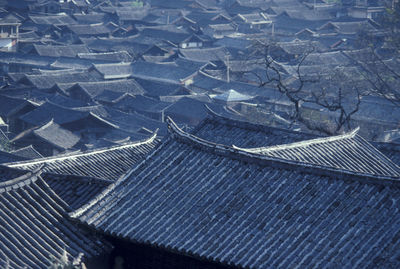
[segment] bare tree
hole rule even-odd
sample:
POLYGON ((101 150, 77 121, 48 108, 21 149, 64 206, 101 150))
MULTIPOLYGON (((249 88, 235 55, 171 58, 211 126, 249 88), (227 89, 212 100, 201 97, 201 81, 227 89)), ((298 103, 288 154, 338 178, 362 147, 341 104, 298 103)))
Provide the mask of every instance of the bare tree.
POLYGON ((377 95, 385 98, 400 107, 400 3, 397 1, 392 1, 388 7, 384 16, 378 21, 381 27, 379 34, 362 31, 358 32, 358 39, 360 44, 366 44, 359 53, 350 56, 362 69, 361 75, 369 84, 371 92, 377 95))
POLYGON ((363 94, 356 85, 350 87, 344 82, 349 78, 344 78, 345 73, 341 67, 334 68, 332 72, 325 73, 321 72, 311 72, 307 73, 305 63, 308 57, 314 53, 315 49, 311 46, 297 57, 295 64, 291 65, 292 71, 289 75, 285 75, 282 71, 282 66, 273 59, 270 55, 270 50, 277 45, 275 44, 258 41, 254 48, 253 57, 258 57, 262 68, 262 72, 250 71, 254 76, 258 78, 259 87, 273 87, 279 90, 293 105, 293 112, 290 116, 292 121, 305 125, 308 129, 318 131, 330 135, 339 133, 350 128, 351 117, 359 110, 360 105, 363 94), (307 107, 313 107, 323 112, 321 113, 329 116, 324 119, 312 117, 312 114, 307 113, 307 107))

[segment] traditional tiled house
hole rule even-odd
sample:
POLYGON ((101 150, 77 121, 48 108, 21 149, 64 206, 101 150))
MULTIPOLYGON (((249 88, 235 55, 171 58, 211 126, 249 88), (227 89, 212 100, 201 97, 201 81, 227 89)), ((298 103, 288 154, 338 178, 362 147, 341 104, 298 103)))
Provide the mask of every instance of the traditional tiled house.
MULTIPOLYGON (((52 258, 59 259, 64 255, 71 261, 80 258, 89 266, 96 266, 93 260, 101 254, 105 254, 111 250, 111 245, 106 241, 80 228, 66 217, 71 208, 51 188, 47 182, 43 179, 38 171, 21 173, 22 172, 2 173, 0 185, 0 198, 1 202, 0 217, 1 221, 0 266, 4 268, 46 268, 50 266, 52 258)), ((7 168, 0 168, 4 170, 10 170, 7 168)))
POLYGON ((10 141, 19 147, 25 147, 31 145, 38 149, 39 153, 45 156, 49 156, 64 152, 68 150, 74 149, 77 144, 80 140, 80 137, 67 130, 63 128, 52 120, 40 126, 29 129, 20 133, 10 141))
POLYGON ((274 148, 252 149, 241 149, 214 143, 183 132, 170 120, 169 125, 171 135, 147 159, 83 207, 73 212, 71 216, 95 229, 116 238, 123 239, 125 243, 117 244, 126 264, 146 265, 153 253, 159 259, 150 261, 154 267, 167 265, 196 268, 215 268, 229 266, 257 268, 280 267, 367 267, 398 267, 399 244, 398 235, 399 218, 396 201, 399 195, 400 168, 375 149, 370 144, 353 133, 274 148), (146 251, 141 257, 124 256, 123 249, 127 247, 127 240, 133 249, 144 244, 146 251), (297 159, 300 151, 315 159, 297 159), (187 256, 197 259, 198 263, 186 260, 181 256, 187 256), (276 150, 280 150, 278 155, 264 153, 276 150), (341 157, 332 159, 336 151, 341 157))
POLYGON ((100 179, 108 181, 109 183, 115 181, 137 163, 147 156, 148 153, 156 147, 159 142, 155 133, 146 140, 126 143, 125 144, 106 148, 101 148, 93 150, 81 152, 76 152, 44 158, 39 158, 31 160, 19 162, 8 163, 7 166, 12 168, 24 170, 34 170, 42 166, 42 172, 61 175, 70 175, 100 179))

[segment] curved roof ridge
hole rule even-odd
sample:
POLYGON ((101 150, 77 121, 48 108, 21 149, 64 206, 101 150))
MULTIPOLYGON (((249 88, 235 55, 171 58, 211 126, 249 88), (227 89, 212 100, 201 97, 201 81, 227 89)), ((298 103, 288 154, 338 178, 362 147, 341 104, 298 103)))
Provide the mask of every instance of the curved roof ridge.
MULTIPOLYGON (((102 191, 97 195, 86 203, 86 204, 79 208, 74 211, 70 212, 69 215, 72 218, 77 218, 81 216, 85 212, 93 206, 99 201, 105 197, 109 193, 119 185, 124 182, 125 179, 130 177, 131 174, 135 171, 140 168, 142 164, 146 162, 149 159, 153 157, 153 155, 159 150, 154 150, 149 154, 139 163, 135 166, 126 172, 122 175, 115 181, 109 185, 102 191)), ((164 145, 161 145, 161 146, 157 148, 160 148, 164 145)))
POLYGON ((52 125, 53 124, 57 124, 55 123, 54 122, 54 118, 51 118, 49 121, 38 128, 34 129, 33 132, 40 130, 39 131, 48 127, 52 125))
POLYGON ((289 130, 287 129, 260 124, 244 121, 243 120, 230 118, 226 116, 220 114, 211 109, 206 103, 205 106, 207 112, 209 116, 203 121, 209 120, 210 118, 218 122, 221 122, 226 124, 235 126, 241 128, 256 130, 273 130, 282 131, 287 133, 300 134, 314 137, 318 137, 315 134, 298 131, 289 130))
POLYGON ((90 115, 102 122, 116 129, 120 129, 118 128, 120 127, 112 123, 107 120, 96 114, 91 111, 90 110, 89 115, 90 115))
POLYGON ((284 150, 293 148, 306 147, 312 145, 324 143, 337 141, 346 139, 350 139, 355 137, 359 131, 360 127, 358 127, 353 130, 349 132, 344 134, 326 137, 324 137, 313 139, 297 142, 286 144, 271 146, 264 147, 250 148, 243 148, 232 145, 233 148, 239 149, 245 151, 254 153, 263 152, 268 152, 278 150, 284 150))
POLYGON ((272 166, 275 168, 292 169, 302 172, 306 172, 322 176, 336 177, 343 179, 357 180, 364 183, 387 184, 400 184, 400 178, 392 176, 382 176, 357 172, 314 164, 299 162, 271 156, 257 154, 240 150, 226 145, 218 144, 205 140, 183 131, 177 125, 169 116, 166 120, 170 134, 159 147, 148 155, 136 166, 118 178, 118 180, 111 184, 87 203, 69 214, 70 218, 79 218, 99 202, 127 179, 144 164, 150 160, 171 140, 175 139, 184 143, 203 149, 221 156, 226 156, 237 160, 272 166))
MULTIPOLYGON (((348 177, 353 178, 358 178, 364 181, 368 178, 380 183, 384 183, 382 180, 376 181, 376 179, 385 179, 393 182, 400 183, 400 178, 398 175, 388 174, 376 174, 368 172, 351 170, 346 168, 337 167, 314 163, 296 160, 275 156, 265 155, 247 151, 229 146, 215 143, 205 140, 194 135, 187 133, 180 129, 174 121, 168 116, 165 121, 168 123, 168 128, 172 136, 184 142, 210 151, 216 154, 225 156, 249 162, 253 162, 265 165, 273 165, 275 167, 280 167, 288 169, 298 169, 313 173, 320 175, 331 176, 335 173, 342 178, 348 177)), ((357 129, 345 135, 349 136, 355 136, 357 129)))
POLYGON ((2 164, 11 167, 15 167, 22 166, 28 164, 32 165, 44 162, 48 163, 54 161, 68 159, 72 157, 76 157, 92 155, 101 153, 114 150, 116 149, 120 149, 139 146, 142 145, 151 143, 157 138, 158 129, 156 129, 150 137, 146 139, 127 143, 123 145, 119 145, 108 147, 101 148, 80 152, 75 152, 59 155, 36 159, 17 162, 6 163, 2 164))
POLYGON ((2 182, 0 182, 0 193, 6 192, 14 189, 18 189, 25 186, 30 184, 31 183, 36 181, 39 177, 42 172, 43 171, 41 171, 44 165, 41 166, 32 171, 27 171, 27 173, 21 176, 2 182))

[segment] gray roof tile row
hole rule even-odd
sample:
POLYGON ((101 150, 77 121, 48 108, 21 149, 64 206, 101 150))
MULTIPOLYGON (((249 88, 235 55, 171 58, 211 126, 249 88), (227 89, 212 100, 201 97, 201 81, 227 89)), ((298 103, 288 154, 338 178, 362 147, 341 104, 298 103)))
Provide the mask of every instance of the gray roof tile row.
POLYGON ((47 183, 37 173, 29 173, 18 178, 0 183, 0 267, 21 268, 46 268, 50 266, 51 256, 58 258, 63 254, 65 250, 69 259, 79 256, 81 252, 87 258, 96 256, 110 248, 110 244, 98 237, 93 236, 79 228, 66 217, 71 208, 53 192, 47 183))
POLYGON ((372 145, 360 136, 357 135, 358 129, 356 129, 351 132, 341 135, 331 137, 321 138, 310 140, 275 146, 242 149, 249 152, 305 163, 318 165, 341 169, 345 169, 350 171, 374 175, 393 176, 400 177, 400 168, 372 145))
POLYGON ((56 174, 84 176, 109 180, 116 180, 139 161, 143 159, 158 143, 158 139, 156 139, 156 132, 151 137, 146 140, 112 147, 99 149, 83 152, 73 153, 45 158, 41 158, 32 160, 12 163, 8 163, 7 166, 25 170, 33 170, 40 166, 45 165, 42 171, 56 174))
POLYGON ((198 125, 192 133, 198 137, 212 142, 229 146, 234 145, 240 147, 256 147, 278 145, 301 141, 318 137, 312 134, 298 132, 262 125, 236 120, 222 116, 208 109, 209 116, 201 123, 198 125))

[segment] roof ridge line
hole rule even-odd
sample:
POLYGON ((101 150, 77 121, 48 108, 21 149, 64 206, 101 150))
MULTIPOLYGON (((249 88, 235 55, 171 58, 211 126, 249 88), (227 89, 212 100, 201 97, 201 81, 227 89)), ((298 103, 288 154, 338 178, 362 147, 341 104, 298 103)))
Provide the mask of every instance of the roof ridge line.
POLYGON ((32 171, 27 171, 27 173, 21 176, 2 182, 0 182, 0 193, 9 191, 14 189, 18 189, 25 186, 30 184, 31 183, 36 181, 39 177, 42 172, 43 171, 41 171, 44 166, 44 165, 39 166, 39 167, 32 171))
POLYGON ((339 135, 318 138, 302 141, 279 145, 262 147, 250 148, 243 148, 232 145, 233 148, 238 149, 249 152, 256 153, 260 151, 266 152, 270 152, 272 151, 289 149, 294 148, 306 147, 312 145, 328 142, 332 142, 344 139, 354 138, 357 134, 359 131, 360 127, 358 127, 353 130, 347 133, 346 133, 339 135))
MULTIPOLYGON (((134 172, 141 167, 142 164, 144 163, 154 155, 158 150, 154 150, 149 154, 140 162, 132 168, 123 174, 115 181, 108 186, 102 191, 97 195, 90 200, 85 204, 79 208, 73 211, 68 214, 70 218, 79 218, 83 213, 89 209, 100 200, 120 184, 123 183, 125 178, 127 178, 134 172)), ((158 148, 162 147, 163 145, 162 143, 158 148)))
POLYGON ((121 128, 117 125, 112 123, 106 119, 105 119, 99 115, 98 115, 91 111, 89 111, 88 115, 89 115, 108 125, 116 129, 120 129, 121 128))
POLYGON ((361 136, 358 135, 359 140, 360 139, 369 146, 377 151, 381 154, 383 158, 391 163, 400 169, 400 166, 396 163, 393 161, 388 157, 379 149, 370 142, 372 141, 369 141, 361 136))
POLYGON ((96 149, 91 150, 77 153, 76 152, 68 153, 56 156, 47 157, 24 161, 16 162, 4 163, 5 166, 13 168, 28 164, 32 164, 30 165, 41 163, 45 161, 51 162, 54 161, 62 160, 74 157, 87 156, 101 153, 109 151, 116 149, 120 149, 137 146, 150 143, 156 139, 159 129, 156 129, 150 137, 146 139, 142 140, 135 141, 127 144, 108 147, 96 149))
MULTIPOLYGON (((230 118, 226 116, 224 116, 218 113, 213 110, 206 104, 204 105, 208 114, 211 118, 219 122, 223 122, 229 124, 227 125, 235 126, 241 128, 250 128, 253 130, 265 130, 265 129, 281 131, 288 133, 293 133, 306 135, 315 137, 319 137, 317 135, 310 133, 295 131, 277 127, 274 127, 266 125, 255 123, 245 121, 238 119, 230 118)), ((211 119, 206 117, 205 120, 209 119, 211 119)))
POLYGON ((54 122, 54 118, 51 118, 48 122, 39 127, 34 129, 33 132, 35 132, 39 130, 44 129, 48 127, 53 124, 55 124, 60 125, 54 122))
POLYGON ((179 128, 173 120, 167 116, 166 121, 168 124, 168 129, 172 136, 173 137, 185 143, 193 145, 219 155, 226 156, 234 159, 261 164, 274 165, 272 166, 287 169, 294 169, 316 174, 323 176, 331 176, 335 175, 343 179, 347 178, 352 180, 357 179, 363 182, 369 180, 378 184, 393 183, 400 184, 400 177, 394 176, 378 175, 358 172, 315 164, 306 163, 297 161, 289 160, 277 157, 265 155, 261 155, 256 153, 245 151, 240 149, 225 145, 214 143, 185 132, 179 128))

